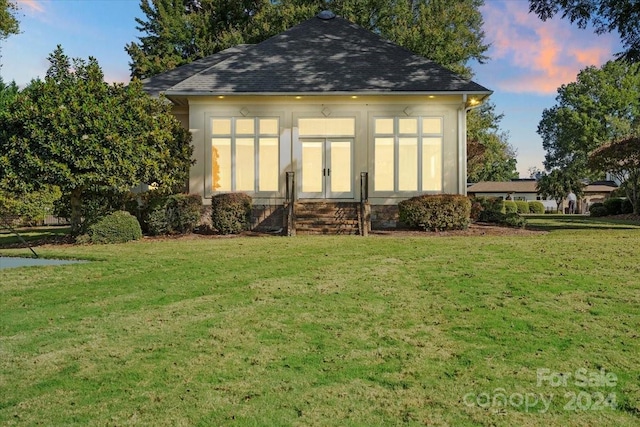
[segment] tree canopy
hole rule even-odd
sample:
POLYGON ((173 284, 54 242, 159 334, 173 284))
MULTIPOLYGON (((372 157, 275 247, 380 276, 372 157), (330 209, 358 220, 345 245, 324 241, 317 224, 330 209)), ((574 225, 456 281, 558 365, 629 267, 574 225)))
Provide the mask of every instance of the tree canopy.
POLYGON ((544 20, 550 19, 558 13, 562 13, 562 18, 566 18, 583 29, 592 24, 596 33, 600 34, 617 31, 620 37, 625 50, 617 55, 630 62, 640 62, 640 3, 636 0, 529 0, 530 10, 544 20))
POLYGON ((610 173, 614 177, 620 182, 629 200, 632 202, 634 214, 640 214, 640 137, 635 136, 626 138, 603 145, 594 150, 589 156, 589 164, 592 169, 610 173))
POLYGON ((190 135, 173 116, 168 103, 152 98, 143 92, 139 81, 133 81, 129 86, 105 84, 101 68, 94 58, 70 60, 59 45, 49 57, 50 66, 44 80, 36 80, 19 93, 0 117, 0 183, 6 188, 28 191, 48 184, 59 186, 63 193, 70 196, 72 228, 77 233, 81 224, 80 212, 84 192, 98 188, 127 189, 141 182, 167 187, 182 186, 187 178, 191 154, 190 135))
POLYGON ((455 2, 444 0, 404 0, 400 1, 366 0, 279 0, 141 0, 140 6, 146 19, 136 19, 138 30, 143 33, 138 42, 132 42, 125 47, 131 58, 130 67, 132 76, 142 78, 149 77, 241 43, 258 43, 312 17, 321 10, 329 8, 337 14, 370 30, 418 54, 433 60, 457 73, 470 77, 472 73, 467 63, 472 59, 482 62, 488 58, 484 55, 489 45, 484 43, 483 19, 479 9, 484 0, 459 0, 455 2))
POLYGON ((542 138, 545 155, 545 166, 548 170, 558 168, 581 177, 597 177, 600 173, 587 168, 587 159, 590 152, 602 145, 619 139, 632 133, 632 129, 637 128, 640 123, 640 78, 639 65, 616 61, 611 61, 598 68, 591 66, 581 71, 577 77, 577 81, 559 87, 555 106, 544 110, 538 128, 538 132, 542 138))
POLYGON ((515 149, 508 143, 508 134, 499 130, 499 123, 504 115, 495 113, 495 104, 488 102, 468 113, 467 152, 467 174, 469 182, 490 181, 507 181, 519 177, 516 167, 517 162, 515 158, 516 154, 515 149))
POLYGON ((14 14, 17 10, 17 6, 15 2, 8 0, 0 0, 0 40, 1 40, 7 37, 11 34, 17 34, 19 31, 19 23, 14 14))
POLYGON ((20 90, 14 80, 8 84, 5 83, 0 75, 0 115, 4 111, 10 103, 14 100, 20 90))
POLYGON ((582 196, 584 192, 584 185, 574 174, 556 169, 547 174, 542 175, 537 182, 537 190, 540 195, 546 199, 550 197, 556 201, 557 207, 559 209, 562 202, 567 196, 572 191, 578 198, 582 196))

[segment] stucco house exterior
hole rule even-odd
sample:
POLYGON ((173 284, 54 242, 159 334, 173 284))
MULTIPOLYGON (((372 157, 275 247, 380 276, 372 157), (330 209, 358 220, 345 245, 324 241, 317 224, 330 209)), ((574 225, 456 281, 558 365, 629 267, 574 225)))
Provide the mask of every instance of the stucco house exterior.
POLYGON ((393 221, 394 209, 399 201, 423 193, 466 194, 466 113, 486 100, 491 91, 344 19, 327 11, 257 45, 239 45, 143 81, 145 90, 152 95, 164 94, 174 105, 174 113, 193 136, 195 164, 191 167, 188 190, 202 196, 207 205, 216 193, 244 192, 250 195, 260 211, 256 213, 256 225, 279 225, 278 213, 292 201, 315 201, 345 203, 368 203, 373 220, 393 221))

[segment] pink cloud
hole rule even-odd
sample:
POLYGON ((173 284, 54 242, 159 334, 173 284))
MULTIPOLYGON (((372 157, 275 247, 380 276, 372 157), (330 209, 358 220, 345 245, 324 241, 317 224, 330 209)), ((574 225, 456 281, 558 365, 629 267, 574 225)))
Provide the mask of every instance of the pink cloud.
POLYGON ((19 6, 25 6, 31 11, 37 12, 40 13, 44 13, 45 9, 41 1, 37 0, 18 0, 17 2, 19 6))
POLYGON ((508 92, 523 93, 553 94, 561 85, 574 81, 578 72, 585 67, 592 65, 600 65, 613 57, 614 36, 608 35, 596 36, 589 30, 580 30, 565 20, 555 19, 545 22, 541 21, 536 15, 528 13, 528 1, 506 1, 504 2, 488 2, 483 11, 487 39, 493 44, 488 55, 493 59, 509 65, 504 75, 511 75, 495 83, 499 88, 508 92))

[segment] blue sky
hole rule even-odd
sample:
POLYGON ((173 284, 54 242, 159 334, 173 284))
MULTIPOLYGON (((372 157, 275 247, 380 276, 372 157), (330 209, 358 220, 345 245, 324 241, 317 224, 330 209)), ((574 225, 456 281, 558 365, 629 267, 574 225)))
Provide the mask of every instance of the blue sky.
MULTIPOLYGON (((591 30, 579 30, 567 21, 556 19, 545 22, 528 13, 528 0, 486 0, 482 11, 485 21, 486 41, 492 45, 487 55, 492 59, 487 63, 474 65, 475 81, 493 90, 492 100, 498 113, 505 113, 500 127, 510 134, 509 141, 517 150, 518 170, 521 176, 526 178, 528 167, 535 166, 541 168, 544 157, 542 142, 536 131, 543 109, 554 106, 557 87, 574 80, 579 70, 589 65, 600 66, 621 49, 616 34, 596 36, 591 30)), ((0 42, 1 65, 0 74, 6 82, 14 80, 22 87, 32 79, 43 77, 48 67, 47 57, 60 43, 68 56, 86 58, 92 56, 98 60, 104 72, 106 81, 125 82, 129 80, 129 58, 123 47, 140 36, 136 29, 135 17, 142 17, 138 0, 18 0, 22 33, 0 42)))

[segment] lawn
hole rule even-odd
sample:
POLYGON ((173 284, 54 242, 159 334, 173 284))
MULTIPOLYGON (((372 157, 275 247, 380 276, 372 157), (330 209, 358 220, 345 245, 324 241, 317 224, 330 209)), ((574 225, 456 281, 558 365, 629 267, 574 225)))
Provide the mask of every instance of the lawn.
MULTIPOLYGON (((377 425, 492 425, 634 426, 640 424, 640 265, 640 227, 632 224, 604 224, 583 219, 568 229, 552 218, 533 217, 532 224, 552 231, 533 235, 434 237, 302 237, 182 238, 100 246, 40 246, 40 256, 90 259, 90 263, 63 266, 0 270, 0 425, 298 425, 372 426, 377 425)), ((2 249, 1 254, 28 254, 27 249, 2 249)))

